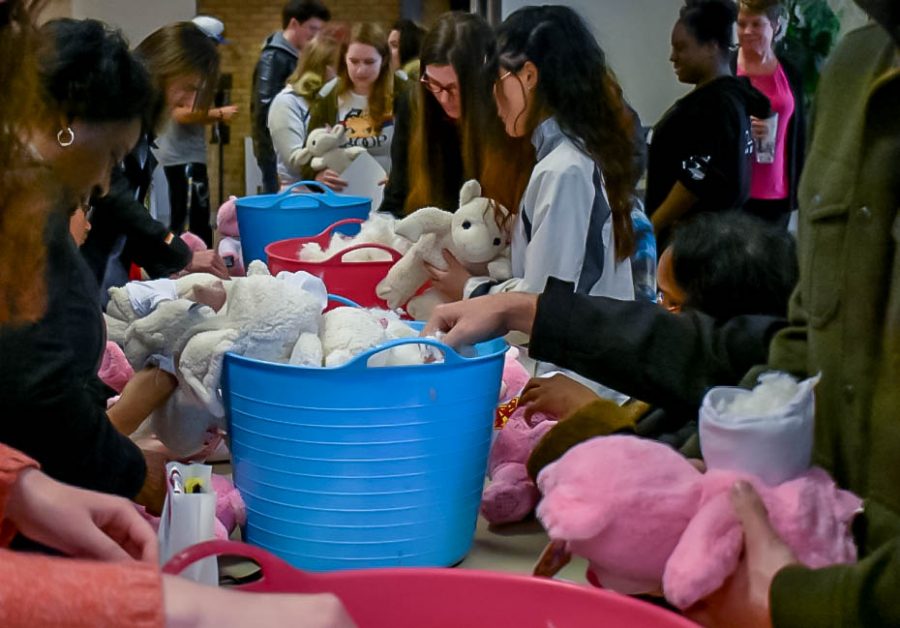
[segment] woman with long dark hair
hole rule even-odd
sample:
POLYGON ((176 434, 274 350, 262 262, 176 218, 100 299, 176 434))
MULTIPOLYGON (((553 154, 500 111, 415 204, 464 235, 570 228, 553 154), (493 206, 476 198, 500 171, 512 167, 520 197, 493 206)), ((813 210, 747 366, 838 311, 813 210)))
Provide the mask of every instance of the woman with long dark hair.
POLYGON ((533 150, 527 140, 513 140, 506 135, 498 118, 492 92, 493 78, 484 72, 484 62, 494 56, 495 36, 487 22, 477 15, 460 12, 442 14, 422 42, 420 57, 420 79, 406 97, 397 99, 396 134, 392 151, 393 167, 380 209, 401 216, 427 205, 454 212, 458 205, 460 188, 467 179, 479 179, 486 196, 511 209, 515 208, 523 190, 533 161, 533 150))
POLYGON ((460 287, 466 297, 501 291, 541 292, 550 276, 575 283, 577 292, 632 300, 634 294, 629 257, 635 247, 631 218, 634 188, 632 119, 600 46, 578 14, 564 6, 525 7, 511 14, 500 27, 492 77, 499 115, 510 138, 530 137, 537 158, 513 225, 511 244, 513 279, 495 285, 486 278, 469 278, 463 267, 453 260, 448 271, 433 270, 433 283, 448 296, 457 298, 460 287))

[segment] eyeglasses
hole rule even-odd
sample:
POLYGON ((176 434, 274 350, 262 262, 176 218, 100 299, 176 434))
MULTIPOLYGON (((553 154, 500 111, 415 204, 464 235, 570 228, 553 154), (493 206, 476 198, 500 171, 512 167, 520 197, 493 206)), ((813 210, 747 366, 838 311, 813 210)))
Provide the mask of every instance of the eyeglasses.
POLYGON ((458 89, 458 84, 453 84, 445 85, 440 83, 426 74, 418 80, 426 87, 424 88, 436 95, 440 95, 442 92, 446 92, 449 97, 458 89))
POLYGON ((493 85, 493 88, 496 93, 503 81, 510 76, 514 74, 511 70, 506 72, 502 75, 496 79, 493 85))

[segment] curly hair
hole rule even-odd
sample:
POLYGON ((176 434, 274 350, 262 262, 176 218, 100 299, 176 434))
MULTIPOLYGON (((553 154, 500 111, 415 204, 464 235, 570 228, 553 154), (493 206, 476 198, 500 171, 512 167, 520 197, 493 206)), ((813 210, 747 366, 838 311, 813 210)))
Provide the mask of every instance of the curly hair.
POLYGON ((529 60, 538 69, 539 78, 526 123, 527 135, 531 134, 542 116, 551 115, 555 117, 563 133, 590 156, 600 167, 612 212, 617 260, 622 261, 631 255, 635 244, 631 215, 634 199, 634 150, 633 117, 622 96, 622 90, 607 63, 605 54, 581 17, 573 10, 564 6, 549 5, 522 8, 511 14, 498 29, 497 55, 492 65, 496 73, 498 67, 516 74, 529 60))
POLYGON ((40 27, 41 45, 38 52, 39 62, 39 76, 45 102, 60 115, 70 120, 77 118, 90 122, 115 122, 141 119, 147 123, 154 92, 147 70, 130 52, 128 43, 121 31, 96 20, 55 19, 40 27))

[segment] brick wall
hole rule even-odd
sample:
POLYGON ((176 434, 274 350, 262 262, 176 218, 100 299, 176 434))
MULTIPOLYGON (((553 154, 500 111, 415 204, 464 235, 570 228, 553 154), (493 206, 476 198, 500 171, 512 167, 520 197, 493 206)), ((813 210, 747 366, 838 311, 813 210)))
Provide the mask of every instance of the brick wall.
MULTIPOLYGON (((224 194, 244 195, 244 138, 250 134, 250 122, 249 111, 252 73, 257 60, 261 44, 268 35, 280 27, 282 0, 197 0, 197 13, 217 16, 226 24, 226 35, 232 44, 221 47, 223 72, 232 74, 233 85, 231 101, 240 107, 240 112, 231 122, 231 143, 225 147, 224 194)), ((332 13, 333 20, 351 23, 362 19, 379 22, 387 28, 399 15, 399 0, 328 0, 327 5, 332 13)), ((209 166, 213 208, 218 207, 218 146, 210 145, 209 166)), ((449 7, 449 0, 423 0, 423 20, 428 27, 438 15, 449 7)))

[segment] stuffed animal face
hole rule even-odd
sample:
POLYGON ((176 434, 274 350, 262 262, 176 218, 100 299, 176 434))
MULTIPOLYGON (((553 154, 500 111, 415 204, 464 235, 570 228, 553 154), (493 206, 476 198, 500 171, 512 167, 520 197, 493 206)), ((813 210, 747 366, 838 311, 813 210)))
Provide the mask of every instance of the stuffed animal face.
POLYGON ((231 195, 229 199, 220 206, 216 214, 217 230, 224 236, 235 237, 239 237, 239 230, 236 209, 236 203, 237 197, 231 195))
POLYGON ((500 257, 508 245, 508 236, 497 224, 495 217, 495 207, 499 207, 502 214, 506 215, 508 210, 489 199, 481 196, 481 187, 477 181, 472 180, 465 183, 461 190, 460 207, 453 215, 451 225, 451 237, 454 251, 459 259, 471 263, 486 263, 500 257))
POLYGON ((329 130, 324 128, 315 129, 309 133, 305 147, 313 157, 322 156, 332 150, 339 148, 344 144, 346 129, 341 125, 337 125, 329 130))

